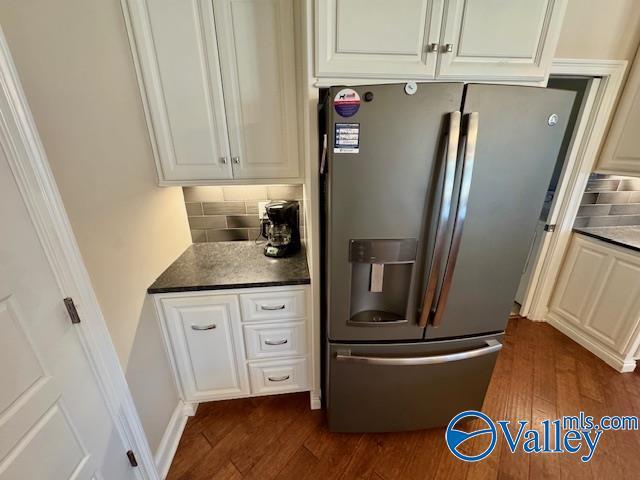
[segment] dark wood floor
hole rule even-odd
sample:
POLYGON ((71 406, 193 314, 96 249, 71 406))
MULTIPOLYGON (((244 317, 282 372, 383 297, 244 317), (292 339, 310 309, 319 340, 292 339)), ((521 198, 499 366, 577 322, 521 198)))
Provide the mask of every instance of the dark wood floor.
MULTIPOLYGON (((482 461, 471 464, 458 460, 447 450, 442 429, 390 434, 332 434, 326 430, 322 412, 308 410, 308 394, 295 394, 201 404, 196 416, 190 419, 169 474, 168 479, 338 479, 488 479, 492 478, 521 479, 531 478, 614 479, 640 478, 640 432, 605 432, 591 462, 584 464, 574 455, 542 454, 538 455, 510 454, 503 439, 491 455, 482 461)), ((509 322, 505 345, 499 357, 483 409, 493 419, 515 419, 532 420, 575 414, 581 409, 597 418, 603 415, 640 415, 640 374, 619 374, 590 353, 548 325, 517 318, 509 322)))

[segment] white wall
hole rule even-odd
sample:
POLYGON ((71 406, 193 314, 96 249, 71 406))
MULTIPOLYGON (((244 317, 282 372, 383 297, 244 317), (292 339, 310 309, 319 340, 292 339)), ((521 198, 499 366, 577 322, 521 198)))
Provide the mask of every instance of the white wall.
POLYGON ((177 395, 163 351, 157 324, 148 310, 142 312, 146 287, 191 243, 181 188, 157 188, 155 168, 119 0, 1 0, 0 5, 0 24, 3 28, 73 228, 121 362, 129 380, 151 445, 154 450, 177 402, 177 395))
POLYGON ((558 45, 555 56, 559 58, 578 58, 632 60, 634 56, 640 40, 640 2, 636 0, 569 0, 558 45))

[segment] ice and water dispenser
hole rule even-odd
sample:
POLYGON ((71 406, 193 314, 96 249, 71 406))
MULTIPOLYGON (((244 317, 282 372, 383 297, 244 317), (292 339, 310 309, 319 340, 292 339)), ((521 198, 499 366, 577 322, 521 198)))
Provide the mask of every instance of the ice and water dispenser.
POLYGON ((351 267, 350 306, 350 324, 366 326, 375 325, 392 325, 407 322, 407 310, 416 257, 417 243, 415 239, 368 239, 364 240, 351 240, 349 260, 351 267))

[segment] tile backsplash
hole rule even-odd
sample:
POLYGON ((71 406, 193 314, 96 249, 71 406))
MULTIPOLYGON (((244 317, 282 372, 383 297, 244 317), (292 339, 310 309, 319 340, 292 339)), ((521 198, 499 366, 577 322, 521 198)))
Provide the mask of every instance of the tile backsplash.
POLYGON ((592 173, 588 181, 587 186, 583 195, 576 219, 573 227, 592 227, 634 225, 640 225, 640 178, 626 177, 592 173))
POLYGON ((300 206, 301 236, 304 236, 303 189, 302 185, 253 185, 249 186, 233 186, 183 187, 184 198, 193 243, 222 241, 255 240, 259 234, 260 221, 258 217, 258 202, 273 200, 299 200, 300 206))

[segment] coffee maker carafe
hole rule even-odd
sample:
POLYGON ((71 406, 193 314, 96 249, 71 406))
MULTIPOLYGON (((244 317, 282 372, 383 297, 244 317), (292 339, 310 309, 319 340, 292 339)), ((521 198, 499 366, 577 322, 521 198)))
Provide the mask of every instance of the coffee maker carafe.
POLYGON ((285 201, 272 201, 265 206, 266 214, 266 218, 262 220, 261 231, 261 235, 267 239, 267 243, 264 250, 265 255, 271 257, 282 257, 292 255, 300 250, 299 211, 299 203, 295 201, 283 200, 285 201))

